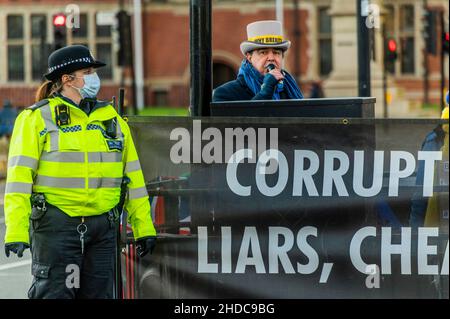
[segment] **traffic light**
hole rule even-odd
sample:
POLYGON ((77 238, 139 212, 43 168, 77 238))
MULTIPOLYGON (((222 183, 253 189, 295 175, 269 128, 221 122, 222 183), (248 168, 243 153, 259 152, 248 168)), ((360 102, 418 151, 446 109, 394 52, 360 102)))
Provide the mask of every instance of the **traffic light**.
POLYGON ((389 39, 387 43, 387 59, 390 60, 396 60, 397 58, 397 44, 395 40, 393 39, 389 39))
POLYGON ((449 32, 447 31, 442 33, 442 48, 443 52, 449 54, 449 32))
POLYGON ((56 50, 65 46, 66 46, 66 16, 63 14, 57 14, 53 16, 54 39, 54 50, 56 50))
POLYGON ((120 10, 116 15, 118 22, 119 45, 118 58, 118 66, 131 66, 132 57, 131 34, 131 19, 129 14, 124 10, 120 10))
POLYGON ((424 29, 423 33, 425 44, 426 52, 435 55, 437 54, 437 17, 438 13, 436 11, 430 10, 426 10, 424 16, 425 14, 424 25, 424 29))
POLYGON ((395 72, 395 62, 398 56, 397 51, 397 43, 395 39, 389 38, 385 40, 384 51, 384 62, 385 70, 390 72, 393 73, 395 72))

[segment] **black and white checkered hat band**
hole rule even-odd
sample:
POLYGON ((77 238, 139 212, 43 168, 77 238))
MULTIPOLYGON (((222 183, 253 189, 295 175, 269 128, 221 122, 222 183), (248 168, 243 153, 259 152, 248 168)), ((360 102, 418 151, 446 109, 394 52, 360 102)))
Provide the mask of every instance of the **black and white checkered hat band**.
POLYGON ((48 69, 48 72, 53 72, 53 71, 61 68, 74 63, 83 62, 93 63, 95 61, 90 57, 83 57, 85 58, 80 58, 66 62, 63 63, 52 67, 48 69))

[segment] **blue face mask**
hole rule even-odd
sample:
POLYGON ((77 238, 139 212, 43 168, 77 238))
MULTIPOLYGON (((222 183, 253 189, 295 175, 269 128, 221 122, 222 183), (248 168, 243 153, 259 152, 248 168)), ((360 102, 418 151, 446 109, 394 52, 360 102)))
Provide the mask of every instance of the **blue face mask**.
POLYGON ((77 89, 82 98, 95 98, 100 90, 101 84, 100 78, 98 77, 97 73, 91 73, 93 74, 88 74, 83 76, 84 81, 84 85, 82 88, 78 88, 74 86, 71 86, 76 89, 77 89))

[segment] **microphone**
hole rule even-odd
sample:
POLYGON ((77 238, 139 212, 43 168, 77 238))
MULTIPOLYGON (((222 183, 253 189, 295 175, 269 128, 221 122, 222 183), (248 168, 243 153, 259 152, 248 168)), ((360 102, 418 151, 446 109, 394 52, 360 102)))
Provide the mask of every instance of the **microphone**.
POLYGON ((267 65, 266 68, 269 72, 270 71, 276 68, 276 66, 272 63, 271 63, 267 65))
MULTIPOLYGON (((277 67, 272 63, 271 63, 267 65, 266 68, 269 72, 277 67)), ((277 83, 283 84, 283 80, 281 80, 277 83)))

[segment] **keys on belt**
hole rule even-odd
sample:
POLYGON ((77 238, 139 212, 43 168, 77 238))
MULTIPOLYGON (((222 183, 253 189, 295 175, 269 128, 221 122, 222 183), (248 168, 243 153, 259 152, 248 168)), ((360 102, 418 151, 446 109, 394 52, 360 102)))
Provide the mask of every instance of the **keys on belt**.
POLYGON ((77 227, 77 231, 80 235, 81 251, 82 256, 84 253, 84 235, 87 231, 87 226, 84 222, 84 217, 81 217, 81 222, 77 227))

